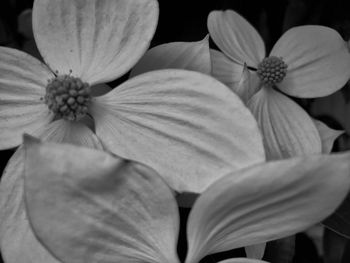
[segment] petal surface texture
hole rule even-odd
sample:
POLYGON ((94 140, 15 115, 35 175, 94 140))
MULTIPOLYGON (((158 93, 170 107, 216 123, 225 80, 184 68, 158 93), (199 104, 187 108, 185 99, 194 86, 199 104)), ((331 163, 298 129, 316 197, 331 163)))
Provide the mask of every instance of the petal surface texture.
POLYGON ((142 162, 156 170, 159 174, 165 178, 172 188, 180 192, 184 191, 198 193, 227 172, 249 166, 264 161, 264 155, 262 141, 255 119, 237 96, 224 85, 210 76, 195 72, 180 70, 160 70, 143 74, 131 79, 104 96, 98 97, 94 100, 91 106, 91 112, 96 124, 96 133, 106 148, 121 157, 142 162))
POLYGON ((322 146, 320 137, 317 128, 308 114, 298 105, 286 96, 270 88, 263 88, 258 93, 253 96, 248 105, 259 123, 264 140, 266 154, 268 160, 282 159, 306 154, 321 153, 322 151, 322 146))
POLYGON ((161 262, 177 263, 176 246, 179 224, 178 207, 170 189, 156 172, 146 166, 114 157, 106 153, 86 148, 81 148, 70 145, 44 144, 32 144, 27 145, 26 152, 25 196, 27 210, 34 232, 53 254, 63 262, 89 263, 96 262, 104 263, 117 262, 161 262))
POLYGON ((191 70, 201 72, 209 75, 211 70, 211 66, 209 48, 209 44, 208 37, 205 37, 202 41, 194 42, 174 42, 160 45, 153 48, 146 52, 146 53, 136 65, 131 72, 131 76, 139 75, 139 74, 154 70, 161 69, 171 69, 169 68, 191 70))
POLYGON ((39 263, 43 262, 48 263, 62 263, 54 258, 39 242, 34 235, 28 221, 23 199, 23 194, 24 158, 24 153, 23 148, 19 148, 10 159, 0 182, 0 249, 3 260, 7 263, 39 263))
POLYGON ((219 80, 225 84, 231 89, 235 92, 235 88, 238 84, 240 82, 244 66, 236 63, 231 60, 231 59, 221 52, 213 49, 210 49, 211 60, 212 66, 211 72, 212 76, 219 80))
POLYGON ((115 79, 128 71, 145 52, 154 33, 158 17, 158 5, 156 0, 79 0, 75 1, 67 0, 54 1, 46 0, 36 0, 33 9, 33 26, 35 39, 41 54, 53 71, 58 70, 60 74, 68 74, 71 69, 73 75, 91 84, 102 83, 115 79))
POLYGON ((210 51, 212 66, 212 76, 219 80, 225 84, 234 92, 246 103, 261 87, 259 78, 255 72, 248 69, 246 64, 241 65, 234 62, 221 52, 211 49, 210 51))
POLYGON ((263 59, 265 55, 265 45, 260 35, 249 22, 237 13, 231 10, 224 11, 213 11, 209 14, 207 23, 209 32, 216 45, 219 47, 222 52, 236 62, 243 65, 245 63, 251 67, 256 67, 263 59))
MULTIPOLYGON (((0 184, 0 247, 2 255, 6 263, 36 263, 40 262, 51 263, 56 263, 58 262, 37 240, 33 233, 28 221, 24 205, 23 198, 24 154, 21 146, 14 154, 9 161, 2 176, 0 184)), ((101 149, 103 148, 96 136, 85 126, 79 123, 73 123, 61 120, 51 123, 43 130, 39 130, 36 135, 40 135, 41 139, 58 142, 67 142, 94 148, 101 149)))
POLYGON ((90 148, 103 149, 102 145, 100 141, 94 133, 88 127, 81 123, 72 121, 68 121, 61 119, 62 120, 57 120, 49 124, 45 129, 41 129, 37 131, 34 135, 45 141, 62 142, 68 143, 76 145, 82 145, 90 148))
POLYGON ((350 77, 350 54, 345 42, 337 32, 330 28, 322 26, 304 26, 296 27, 289 30, 277 41, 271 52, 272 56, 281 57, 288 66, 286 76, 282 82, 277 85, 281 90, 289 95, 305 98, 319 97, 328 95, 338 90, 343 87, 350 77))
POLYGON ((204 256, 210 254, 281 238, 305 229, 310 226, 320 221, 333 212, 342 201, 349 190, 350 182, 350 153, 345 153, 331 156, 321 155, 302 157, 262 164, 230 174, 220 179, 212 185, 198 198, 191 211, 188 219, 187 232, 189 248, 187 263, 197 262, 204 256))
POLYGON ((345 131, 340 130, 336 130, 329 127, 324 123, 320 121, 314 119, 314 122, 319 132, 322 143, 322 153, 324 153, 326 154, 331 152, 335 141, 338 137, 344 133, 345 131))
POLYGON ((23 132, 31 132, 45 126, 51 121, 53 117, 44 101, 45 92, 45 88, 49 79, 53 77, 53 73, 43 64, 38 60, 31 56, 23 52, 11 48, 0 47, 0 129, 0 149, 5 149, 17 146, 21 143, 23 132))

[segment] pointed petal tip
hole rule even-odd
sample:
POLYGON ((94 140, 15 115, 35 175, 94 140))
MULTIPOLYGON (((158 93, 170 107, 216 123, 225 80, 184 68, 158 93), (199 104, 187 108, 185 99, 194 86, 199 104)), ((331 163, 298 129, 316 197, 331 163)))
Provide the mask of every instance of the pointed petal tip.
POLYGON ((205 34, 207 35, 203 38, 202 42, 206 42, 209 41, 210 35, 209 34, 205 34))

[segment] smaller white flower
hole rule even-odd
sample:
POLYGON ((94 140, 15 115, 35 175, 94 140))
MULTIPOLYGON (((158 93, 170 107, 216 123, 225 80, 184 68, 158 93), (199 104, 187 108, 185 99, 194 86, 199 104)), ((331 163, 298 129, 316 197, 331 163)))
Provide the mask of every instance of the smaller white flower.
POLYGON ((212 74, 227 85, 244 99, 256 118, 263 134, 267 159, 279 159, 299 155, 321 152, 323 146, 315 124, 308 114, 297 104, 279 91, 283 92, 289 95, 304 98, 320 97, 328 95, 342 88, 350 77, 350 56, 346 43, 336 31, 330 28, 322 26, 302 26, 293 28, 284 33, 272 48, 270 54, 266 56, 264 42, 256 30, 242 17, 234 11, 228 10, 226 11, 214 11, 209 14, 208 21, 208 29, 213 40, 223 53, 211 49, 212 69, 212 74), (240 85, 242 74, 249 75, 250 81, 245 85, 240 85), (244 73, 245 68, 248 72, 244 73))

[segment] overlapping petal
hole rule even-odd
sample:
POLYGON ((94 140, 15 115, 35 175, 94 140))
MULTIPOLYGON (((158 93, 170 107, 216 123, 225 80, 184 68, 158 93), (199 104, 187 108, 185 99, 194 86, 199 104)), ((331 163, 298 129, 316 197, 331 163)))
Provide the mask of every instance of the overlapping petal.
MULTIPOLYGON (((22 146, 14 154, 8 163, 2 176, 0 186, 0 246, 2 255, 6 263, 35 263, 39 262, 52 263, 59 263, 36 239, 29 224, 25 210, 23 200, 23 184, 24 162, 24 156, 22 146)), ((67 142, 79 145, 83 145, 94 148, 101 149, 103 148, 96 136, 85 125, 78 123, 73 123, 62 120, 58 120, 48 125, 43 129, 36 132, 45 140, 59 142, 67 142)))
POLYGON ((243 100, 246 104, 250 98, 261 88, 260 79, 254 71, 250 71, 245 63, 242 65, 235 63, 222 53, 218 51, 211 49, 210 52, 212 64, 212 76, 216 78, 225 84, 243 100))
POLYGON ((208 28, 210 35, 216 44, 224 54, 231 58, 234 62, 241 64, 246 63, 248 66, 256 68, 265 56, 265 46, 263 41, 258 32, 241 16, 237 13, 231 10, 224 11, 213 11, 209 14, 207 24, 208 22, 208 28))
POLYGON ((234 62, 221 52, 213 49, 210 49, 210 53, 212 66, 211 75, 219 80, 225 84, 232 89, 234 89, 236 85, 238 85, 239 81, 240 81, 243 70, 243 65, 238 64, 234 62))
POLYGON ((150 71, 160 69, 168 69, 173 68, 191 70, 201 72, 210 75, 211 67, 208 36, 202 40, 197 42, 174 42, 160 45, 153 48, 148 51, 135 66, 131 72, 130 76, 133 76, 150 71))
POLYGON ((151 169, 143 165, 116 158, 108 154, 86 148, 84 149, 69 145, 27 143, 26 148, 26 167, 25 186, 26 204, 29 217, 35 233, 55 256, 64 262, 150 262, 179 262, 176 253, 176 247, 179 224, 178 208, 171 191, 161 178, 151 169))
POLYGON ((33 27, 36 42, 43 58, 54 71, 58 70, 60 74, 68 74, 71 69, 73 74, 92 84, 106 82, 117 78, 129 70, 145 52, 154 33, 158 17, 158 3, 154 0, 80 0, 76 1, 66 0, 57 1, 41 0, 35 0, 33 10, 33 27))
POLYGON ((23 185, 24 163, 24 152, 22 146, 14 154, 11 158, 2 176, 0 186, 0 250, 5 263, 35 263, 39 262, 52 263, 59 263, 38 241, 34 235, 28 221, 23 200, 23 185))
POLYGON ((315 119, 314 118, 314 122, 319 132, 322 144, 322 153, 330 153, 333 147, 335 140, 346 131, 339 130, 335 130, 330 128, 324 123, 315 119))
POLYGON ((0 140, 0 148, 4 149, 18 146, 21 142, 23 133, 33 131, 48 124, 53 118, 53 116, 44 102, 45 88, 47 81, 54 75, 47 67, 38 60, 31 56, 23 52, 11 48, 0 47, 0 74, 0 140))
POLYGON ((293 96, 306 98, 319 97, 328 95, 338 90, 343 87, 350 77, 350 55, 346 43, 336 31, 330 28, 321 26, 311 26, 305 26, 295 27, 287 31, 277 42, 271 51, 271 55, 281 57, 288 66, 287 74, 285 78, 278 86, 283 92, 293 96))
POLYGON ((264 138, 265 149, 268 160, 282 159, 306 154, 321 153, 322 151, 322 145, 319 133, 315 125, 309 115, 298 105, 293 101, 284 95, 270 88, 262 88, 259 92, 252 97, 247 106, 250 108, 257 120, 264 138))
POLYGON ((210 186, 197 200, 193 207, 188 219, 187 232, 189 250, 186 263, 197 262, 206 255, 258 243, 280 238, 300 231, 323 219, 334 211, 344 198, 349 190, 350 184, 350 153, 335 155, 320 155, 303 157, 257 165, 223 177, 210 186))
POLYGON ((347 102, 342 91, 338 91, 329 96, 315 99, 311 105, 310 110, 313 116, 320 117, 327 116, 325 117, 330 117, 336 121, 339 124, 346 130, 349 135, 350 133, 350 121, 348 121, 348 116, 350 116, 350 103, 347 102))
POLYGON ((211 77, 195 72, 180 70, 160 70, 143 74, 131 79, 102 97, 96 97, 91 106, 91 112, 96 122, 96 132, 106 148, 121 157, 133 160, 141 161, 153 168, 176 190, 180 192, 192 192, 199 193, 218 178, 232 169, 238 169, 264 161, 264 152, 259 130, 254 118, 238 97, 223 84, 211 77))

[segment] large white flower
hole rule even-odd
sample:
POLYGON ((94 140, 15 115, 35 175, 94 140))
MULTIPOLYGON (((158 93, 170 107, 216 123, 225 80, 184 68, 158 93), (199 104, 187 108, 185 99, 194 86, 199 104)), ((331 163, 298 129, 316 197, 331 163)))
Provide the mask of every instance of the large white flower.
MULTIPOLYGON (((239 169, 265 160, 261 137, 254 118, 238 97, 233 94, 222 83, 202 74, 180 70, 167 70, 150 72, 131 79, 102 96, 93 97, 91 93, 96 85, 118 78, 132 67, 147 49, 156 27, 158 16, 158 3, 154 0, 35 0, 33 10, 33 26, 35 39, 39 50, 46 64, 20 51, 7 48, 0 48, 0 149, 12 148, 21 144, 23 132, 38 136, 44 140, 77 144, 110 151, 125 158, 143 162, 160 172, 174 190, 198 193, 231 169, 239 169), (94 121, 91 129, 80 121, 87 117, 94 121)), ((0 187, 0 246, 6 263, 54 262, 54 258, 47 259, 39 253, 38 243, 31 233, 23 205, 23 152, 18 149, 9 162, 2 177, 0 187)))
MULTIPOLYGON (((25 192, 26 209, 35 234, 48 250, 61 262, 87 263, 92 262, 106 263, 123 262, 176 263, 180 262, 176 251, 179 228, 179 219, 178 208, 172 192, 155 171, 141 164, 124 160, 96 150, 68 145, 38 142, 29 140, 25 144, 26 153, 25 192)), ((187 224, 188 251, 185 263, 197 263, 206 255, 283 237, 302 230, 324 218, 334 211, 346 195, 350 186, 350 154, 346 153, 335 155, 319 155, 295 158, 256 165, 224 176, 206 189, 193 205, 187 224)), ((236 258, 223 261, 234 263, 257 263, 262 261, 236 258)))
POLYGON ((213 50, 211 52, 213 76, 221 80, 246 100, 248 106, 256 117, 262 131, 265 143, 268 159, 278 159, 308 153, 320 153, 322 148, 320 137, 312 120, 304 110, 280 91, 292 96, 307 98, 326 96, 342 88, 350 77, 350 56, 346 43, 337 32, 330 28, 319 26, 302 26, 293 28, 284 33, 271 50, 270 54, 266 58, 264 42, 257 32, 243 17, 231 10, 211 12, 208 18, 208 29, 213 40, 223 53, 213 50), (244 64, 248 65, 249 85, 239 85, 244 68, 244 64))
POLYGON ((170 184, 178 191, 200 191, 215 179, 208 176, 210 169, 225 171, 234 167, 238 168, 264 160, 258 129, 253 117, 237 97, 217 81, 204 75, 192 72, 175 70, 154 71, 131 79, 102 96, 96 97, 91 96, 91 89, 96 85, 119 77, 131 68, 147 49, 157 23, 158 13, 157 0, 102 0, 97 2, 93 0, 35 0, 33 10, 33 29, 38 48, 47 65, 20 51, 7 48, 0 48, 0 148, 4 149, 18 146, 21 142, 21 137, 24 132, 55 141, 79 141, 83 143, 91 141, 120 156, 130 159, 141 160, 167 176, 170 184), (94 121, 95 134, 78 120, 88 116, 94 121))

